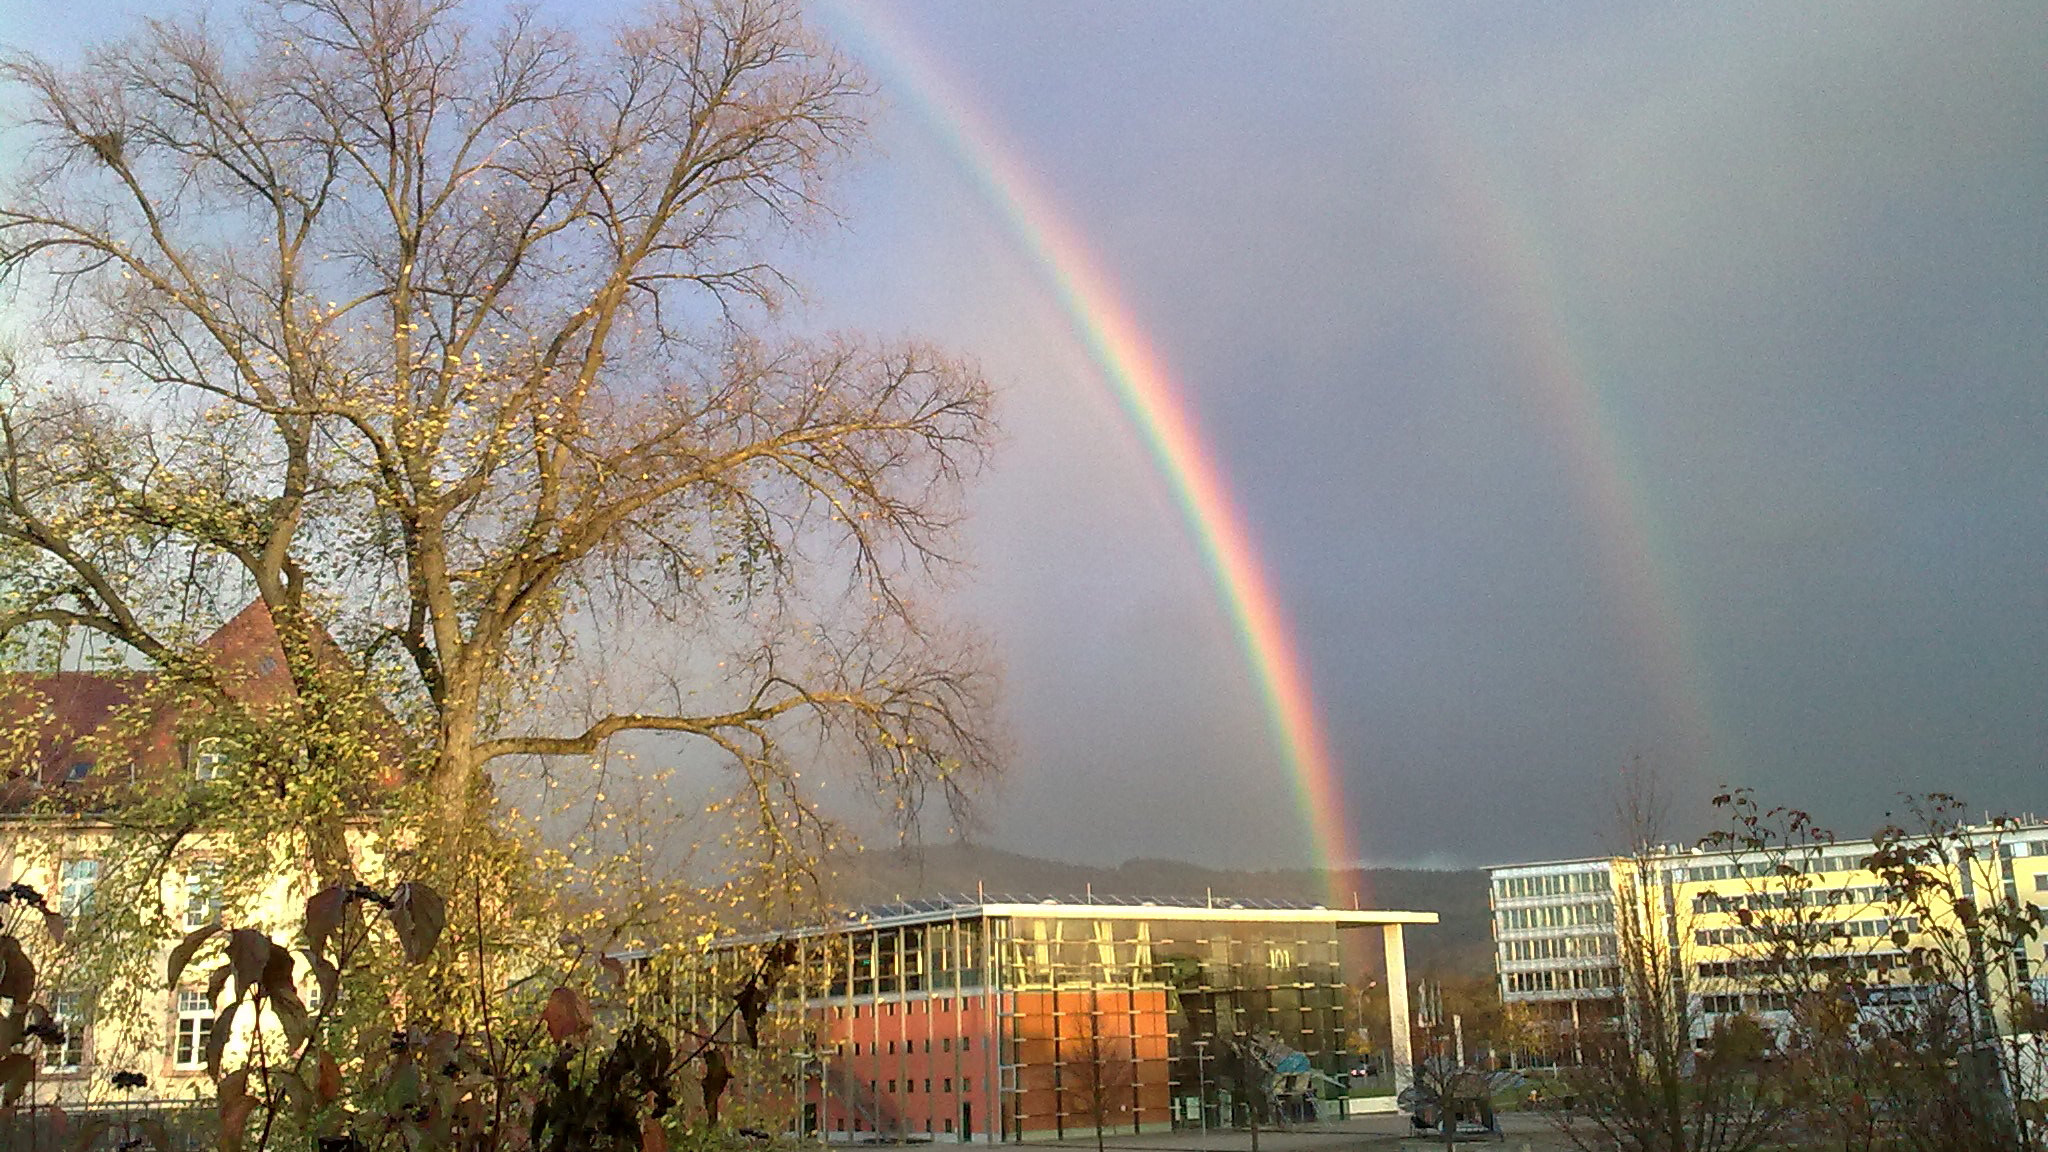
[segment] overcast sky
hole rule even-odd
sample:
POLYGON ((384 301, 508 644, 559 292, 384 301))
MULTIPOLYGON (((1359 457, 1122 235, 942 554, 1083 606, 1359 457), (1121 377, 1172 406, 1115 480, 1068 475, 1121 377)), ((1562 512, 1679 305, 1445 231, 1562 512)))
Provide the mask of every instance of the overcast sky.
MULTIPOLYGON (((1296 632, 1350 799, 1351 835, 1368 862, 1472 864, 1600 851, 1613 779, 1633 756, 1663 766, 1689 826, 1715 784, 1749 784, 1846 831, 1868 832, 1900 791, 1949 790, 1991 810, 2048 810, 2048 93, 2048 17, 2038 4, 1703 5, 868 3, 823 7, 821 25, 869 56, 881 97, 874 157, 847 175, 843 223, 803 257, 811 323, 922 333, 978 357, 1000 388, 1005 441, 971 527, 975 572, 959 606, 1000 640, 1014 757, 985 838, 1005 848, 1104 863, 1150 854, 1224 865, 1299 865, 1311 851, 1296 791, 1228 618, 1171 497, 1049 288, 898 71, 858 34, 889 25, 936 65, 1088 248, 1165 361, 1235 493, 1296 632)), ((76 5, 0 0, 5 40, 48 42, 78 31, 76 5)))
MULTIPOLYGON (((1749 784, 1847 830, 1869 831, 1901 791, 1953 790, 1983 808, 2048 811, 2048 237, 2048 18, 2038 6, 1225 5, 877 3, 828 9, 828 27, 893 25, 937 64, 1093 251, 1169 365, 1232 484, 1295 626, 1349 791, 1354 839, 1370 861, 1485 862, 1600 850, 1613 778, 1632 756, 1663 765, 1687 825, 1717 783, 1749 784)), ((1005 847, 1105 861, 1146 853, 1240 864, 1284 863, 1308 851, 1293 790, 1217 597, 1169 501, 1045 291, 885 60, 882 159, 850 185, 848 232, 821 263, 820 301, 865 325, 925 330, 980 354, 1001 385, 1010 442, 981 500, 974 606, 1003 641, 1017 754, 991 838, 1005 847)))

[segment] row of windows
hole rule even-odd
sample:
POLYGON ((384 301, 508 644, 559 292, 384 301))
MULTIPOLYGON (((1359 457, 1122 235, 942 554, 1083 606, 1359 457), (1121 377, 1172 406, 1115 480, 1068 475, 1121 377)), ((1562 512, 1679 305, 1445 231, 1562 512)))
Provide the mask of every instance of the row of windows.
MULTIPOLYGON (((215 1021, 215 1011, 206 993, 195 990, 178 990, 175 1002, 175 1016, 172 1028, 172 1065, 179 1070, 195 1070, 204 1066, 206 1048, 215 1021)), ((63 1032, 60 1040, 43 1042, 41 1053, 43 1070, 54 1073, 78 1072, 83 1067, 87 1026, 80 994, 63 992, 52 997, 49 1006, 53 1020, 63 1032)))
MULTIPOLYGON (((928 1014, 950 1014, 954 1009, 954 997, 943 997, 935 999, 919 999, 904 1001, 890 1001, 879 1004, 855 1004, 850 1006, 851 1018, 858 1019, 885 1015, 892 1017, 898 1015, 899 1004, 903 1006, 903 1015, 928 1014)), ((832 1009, 833 1019, 847 1019, 849 1008, 844 1005, 835 1005, 832 1009)), ((968 997, 960 1001, 965 1007, 972 1008, 978 1006, 980 997, 968 997)))
POLYGON ((1882 886, 1871 885, 1798 891, 1767 891, 1725 895, 1706 891, 1693 898, 1694 913, 1731 912, 1739 909, 1770 910, 1804 906, 1808 907, 1855 906, 1882 903, 1888 896, 1888 890, 1882 886))
POLYGON ((1870 918, 1836 923, 1804 923, 1776 928, 1753 928, 1732 927, 1697 930, 1694 935, 1697 945, 1724 946, 1749 943, 1810 931, 1815 938, 1865 938, 1888 937, 1898 931, 1913 933, 1919 930, 1918 916, 1870 918))
POLYGON ((1607 967, 1603 968, 1510 973, 1503 976, 1508 993, 1521 993, 1578 990, 1612 990, 1619 985, 1619 968, 1607 967))
POLYGON ((1576 936, 1507 940, 1500 944, 1502 960, 1519 961, 1611 956, 1615 953, 1616 942, 1612 936, 1597 934, 1576 936))
MULTIPOLYGON (((202 783, 214 781, 221 778, 234 756, 233 745, 223 737, 205 737, 192 744, 187 751, 187 763, 195 780, 202 783)), ((97 762, 91 759, 76 759, 67 766, 64 777, 65 782, 76 783, 90 779, 97 762)))
MULTIPOLYGON (((918 1090, 918 1080, 906 1079, 902 1081, 904 1094, 915 1094, 918 1090)), ((953 1079, 949 1077, 940 1078, 942 1092, 949 1093, 953 1091, 953 1079)), ((961 1077, 960 1082, 960 1092, 967 1093, 972 1091, 971 1077, 961 1077)), ((889 1078, 886 1082, 886 1091, 890 1094, 897 1093, 898 1080, 889 1078)), ((922 1081, 924 1093, 929 1094, 933 1092, 933 1079, 926 1078, 922 1081)), ((868 1085, 870 1092, 881 1092, 877 1080, 869 1080, 868 1085)))
POLYGON ((1709 1015, 1734 1015, 1749 1012, 1781 1012, 1789 1010, 1790 998, 1785 992, 1763 992, 1763 993, 1707 995, 1700 998, 1700 1010, 1709 1015))
POLYGON ((1543 928, 1559 928, 1612 923, 1614 917, 1613 904, 1604 901, 1595 903, 1579 903, 1564 905, 1503 909, 1496 913, 1504 928, 1511 930, 1543 928))
POLYGON ((1787 869, 1795 873, 1812 874, 1866 870, 1870 853, 1837 853, 1773 860, 1768 859, 1710 864, 1689 864, 1677 870, 1676 880, 1696 882, 1765 877, 1783 875, 1787 869))
POLYGON ((1499 878, 1493 883, 1496 896, 1507 899, 1592 893, 1610 891, 1611 878, 1605 870, 1601 870, 1499 878))
MULTIPOLYGON (((184 879, 183 925, 188 930, 202 927, 218 918, 222 909, 222 867, 218 862, 202 861, 191 866, 184 879)), ((60 862, 58 888, 59 912, 67 917, 76 917, 88 908, 101 874, 101 862, 88 858, 73 858, 60 862)))
MULTIPOLYGON (((1897 950, 1867 953, 1828 955, 1811 958, 1800 962, 1820 971, 1859 974, 1879 973, 1905 968, 1906 954, 1897 950)), ((1695 966, 1696 975, 1701 978, 1750 979, 1783 974, 1789 965, 1776 959, 1756 958, 1702 963, 1695 966)))
MULTIPOLYGON (((863 1118, 856 1116, 853 1122, 853 1131, 862 1132, 867 1131, 865 1122, 863 1118)), ((835 1120, 835 1131, 844 1133, 847 1129, 846 1120, 843 1116, 835 1120)), ((953 1119, 949 1118, 943 1119, 943 1132, 950 1134, 955 1131, 953 1119)), ((933 1134, 932 1120, 928 1118, 923 1121, 923 1129, 926 1134, 933 1134)))
MULTIPOLYGON (((886 1042, 886 1053, 882 1051, 883 1044, 871 1043, 866 1045, 868 1055, 898 1054, 898 1041, 891 1040, 886 1042)), ((940 1050, 943 1054, 953 1052, 954 1045, 952 1037, 940 1037, 940 1050)), ((916 1054, 918 1041, 905 1039, 902 1043, 903 1054, 916 1054)), ((960 1037, 959 1050, 964 1053, 972 1050, 974 1037, 960 1037)), ((851 1044, 851 1056, 863 1055, 863 1043, 854 1040, 851 1044)), ((933 1051, 931 1038, 925 1038, 922 1042, 922 1054, 929 1054, 933 1051)), ((985 1037, 982 1044, 986 1047, 985 1037)))

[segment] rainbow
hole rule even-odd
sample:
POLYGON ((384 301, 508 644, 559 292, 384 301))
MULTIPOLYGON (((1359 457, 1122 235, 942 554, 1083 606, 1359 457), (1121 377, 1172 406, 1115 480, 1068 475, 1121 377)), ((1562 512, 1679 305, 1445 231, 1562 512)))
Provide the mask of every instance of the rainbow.
POLYGON ((1012 239, 1040 270, 1082 345, 1128 416, 1169 487, 1229 614, 1295 787, 1315 858, 1334 887, 1335 874, 1356 864, 1344 791, 1319 714, 1310 679, 1280 599, 1272 588, 1253 537, 1162 356, 1153 348, 1089 250, 999 144, 1000 138, 907 38, 873 10, 839 2, 821 11, 828 23, 910 103, 1004 223, 1012 239))
POLYGON ((1709 690, 1674 589, 1678 568, 1662 545, 1667 538, 1645 496, 1649 490, 1628 450, 1619 415, 1604 397, 1600 368, 1574 339, 1566 288, 1556 281, 1542 228, 1519 208, 1511 180, 1494 159, 1500 149, 1489 149, 1426 82, 1404 87, 1415 140, 1429 155, 1428 169, 1439 174, 1437 188, 1461 224, 1467 267, 1477 270, 1518 369, 1511 377, 1561 453, 1583 516, 1592 530, 1611 611, 1623 630, 1658 721, 1650 761, 1661 787, 1682 793, 1665 797, 1689 807, 1705 802, 1706 772, 1717 767, 1709 690))

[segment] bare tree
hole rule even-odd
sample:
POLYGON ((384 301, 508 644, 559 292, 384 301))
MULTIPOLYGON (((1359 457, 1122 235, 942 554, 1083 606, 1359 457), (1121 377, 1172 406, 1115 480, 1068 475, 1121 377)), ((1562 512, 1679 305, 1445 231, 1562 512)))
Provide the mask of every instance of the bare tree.
POLYGON ((766 853, 789 858, 825 835, 792 761, 818 737, 850 741, 865 784, 903 814, 934 797, 956 805, 992 757, 976 720, 988 687, 977 651, 922 615, 912 590, 948 565, 958 482, 982 460, 989 393, 970 366, 917 343, 792 338, 773 322, 786 284, 771 260, 778 238, 818 217, 831 163, 859 139, 859 78, 774 0, 668 0, 587 39, 524 10, 481 24, 454 0, 277 0, 246 5, 230 29, 210 19, 157 20, 69 65, 21 55, 4 63, 35 147, 0 203, 0 270, 24 299, 41 303, 40 347, 76 383, 38 385, 26 359, 8 363, 0 412, 0 545, 10 550, 0 631, 63 652, 89 637, 126 662, 150 665, 258 750, 244 799, 324 820, 390 750, 394 716, 433 828, 471 827, 489 808, 491 767, 519 757, 590 757, 633 732, 692 738, 728 757, 766 853), (587 654, 651 632, 684 651, 659 699, 600 692, 591 714, 565 718, 548 692, 588 676, 587 654), (197 640, 251 598, 275 621, 291 691, 256 709, 197 640))
POLYGON ((2048 1021, 2019 962, 2048 925, 2048 910, 2021 897, 2011 886, 2015 820, 2000 816, 1969 826, 1961 799, 1940 793, 1907 798, 1906 813, 1877 832, 1869 865, 1883 880, 1893 901, 1922 929, 1899 942, 1912 944, 1902 967, 1918 997, 1876 1020, 1865 1047, 1888 1064, 1885 1099, 1904 1137, 1899 1143, 1930 1152, 1967 1148, 2038 1149, 2048 1138, 2048 1038, 2043 1037, 2048 1021))
POLYGON ((1102 1010, 1099 991, 1091 989, 1088 1014, 1066 1017, 1076 1031, 1059 1039, 1060 1085, 1071 1103, 1062 1110, 1086 1116, 1093 1127, 1097 1152, 1104 1152, 1106 1129, 1134 1121, 1134 1097, 1137 1085, 1134 1040, 1127 1029, 1119 1030, 1102 1010))
POLYGON ((1707 1024, 1695 995, 1685 944, 1692 930, 1690 910, 1677 905, 1662 843, 1665 812, 1653 773, 1639 759, 1631 764, 1616 808, 1620 834, 1632 850, 1613 864, 1613 897, 1621 1016, 1581 1042, 1585 1058, 1566 1080, 1578 1106, 1552 1114, 1564 1138, 1587 1152, 1618 1148, 1630 1152, 1748 1152, 1772 1141, 1788 1110, 1765 1062, 1769 1039, 1752 1018, 1736 1017, 1707 1024))

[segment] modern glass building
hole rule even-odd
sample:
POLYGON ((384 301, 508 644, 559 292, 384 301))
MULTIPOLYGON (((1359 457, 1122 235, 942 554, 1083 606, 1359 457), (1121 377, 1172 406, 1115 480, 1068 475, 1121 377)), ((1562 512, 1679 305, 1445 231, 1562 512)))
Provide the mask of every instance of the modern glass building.
MULTIPOLYGON (((911 1136, 984 1141, 1067 1137, 1085 1132, 1230 1127, 1283 1114, 1299 1118, 1334 1109, 1350 1059, 1340 933, 1379 927, 1385 940, 1394 1037, 1408 1036, 1402 928, 1437 922, 1435 913, 1350 910, 1249 901, 998 898, 974 895, 869 907, 838 923, 793 933, 801 976, 784 989, 784 1009, 801 1012, 807 1052, 800 1127, 808 1135, 848 1140, 911 1136)), ((729 955, 742 965, 758 943, 736 945, 729 955)))

